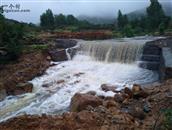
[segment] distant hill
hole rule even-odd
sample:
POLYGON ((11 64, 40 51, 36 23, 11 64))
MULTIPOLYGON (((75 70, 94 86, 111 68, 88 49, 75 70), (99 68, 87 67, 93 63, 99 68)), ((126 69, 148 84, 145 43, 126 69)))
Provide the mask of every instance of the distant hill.
POLYGON ((91 23, 94 24, 110 24, 114 23, 115 19, 115 17, 109 17, 111 16, 107 17, 96 17, 92 16, 94 17, 83 15, 81 15, 77 17, 79 20, 86 20, 91 23))
MULTIPOLYGON (((128 14, 127 15, 129 19, 132 19, 140 17, 146 15, 146 8, 142 8, 144 9, 137 10, 132 12, 128 14)), ((167 16, 171 16, 172 18, 172 4, 171 3, 163 2, 165 3, 161 3, 165 13, 167 16)))

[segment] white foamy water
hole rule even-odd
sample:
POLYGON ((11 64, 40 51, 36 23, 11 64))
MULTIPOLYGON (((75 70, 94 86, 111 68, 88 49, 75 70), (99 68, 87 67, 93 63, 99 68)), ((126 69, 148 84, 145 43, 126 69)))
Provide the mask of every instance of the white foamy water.
MULTIPOLYGON (((69 106, 71 98, 74 94, 78 92, 83 93, 90 91, 96 91, 97 95, 114 96, 115 93, 111 92, 105 92, 100 89, 101 84, 109 84, 116 85, 119 90, 126 86, 130 87, 133 83, 137 83, 142 84, 151 83, 158 80, 158 74, 152 71, 140 68, 139 68, 135 62, 128 64, 124 64, 116 62, 100 62, 94 59, 96 58, 89 55, 84 55, 83 53, 79 53, 71 60, 63 62, 55 63, 56 65, 49 68, 44 75, 36 78, 31 81, 34 85, 34 92, 29 94, 21 95, 19 96, 7 97, 4 101, 0 102, 0 121, 2 121, 15 116, 25 114, 40 114, 44 113, 49 114, 58 114, 67 110, 69 106)), ((109 55, 109 52, 106 54, 109 55)))

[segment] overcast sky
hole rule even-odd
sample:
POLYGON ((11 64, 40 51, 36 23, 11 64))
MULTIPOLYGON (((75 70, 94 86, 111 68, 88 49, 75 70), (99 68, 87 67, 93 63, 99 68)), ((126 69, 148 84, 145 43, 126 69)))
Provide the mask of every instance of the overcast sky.
MULTIPOLYGON (((133 12, 131 11, 133 11, 147 7, 150 3, 149 0, 0 0, 1 1, 0 5, 6 5, 10 6, 11 3, 13 5, 20 4, 20 9, 28 9, 31 11, 23 13, 19 12, 15 12, 5 13, 6 18, 14 19, 19 21, 28 22, 39 23, 39 19, 41 14, 48 8, 52 9, 53 13, 56 14, 62 13, 65 14, 72 14, 76 16, 83 15, 93 16, 104 17, 108 16, 115 17, 117 14, 117 12, 120 8, 123 13, 133 12)), ((171 2, 172 0, 162 0, 160 1, 167 2, 171 2)), ((11 8, 7 7, 5 7, 9 9, 11 8)))

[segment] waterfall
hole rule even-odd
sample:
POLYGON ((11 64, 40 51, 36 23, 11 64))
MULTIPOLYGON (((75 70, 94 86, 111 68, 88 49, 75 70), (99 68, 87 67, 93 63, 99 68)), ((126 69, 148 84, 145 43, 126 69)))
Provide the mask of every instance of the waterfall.
POLYGON ((128 42, 120 42, 112 40, 106 40, 102 41, 93 41, 81 42, 80 46, 81 46, 80 54, 81 53, 89 56, 93 59, 97 61, 102 61, 110 63, 111 62, 128 63, 132 63, 138 60, 139 56, 140 56, 142 51, 143 45, 142 43, 128 42))

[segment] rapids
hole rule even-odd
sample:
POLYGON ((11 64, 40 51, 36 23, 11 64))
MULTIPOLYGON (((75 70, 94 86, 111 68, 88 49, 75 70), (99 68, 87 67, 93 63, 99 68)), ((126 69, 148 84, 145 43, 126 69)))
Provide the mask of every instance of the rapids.
POLYGON ((155 39, 150 37, 146 38, 145 37, 141 38, 127 38, 115 40, 103 40, 91 41, 77 40, 80 48, 76 55, 70 60, 62 62, 53 63, 57 65, 51 67, 46 71, 44 75, 35 78, 30 82, 34 84, 34 89, 33 93, 26 94, 17 96, 8 96, 4 101, 0 102, 0 121, 4 121, 12 117, 25 114, 60 114, 64 112, 69 110, 69 106, 71 98, 76 92, 85 93, 89 91, 96 91, 97 95, 112 96, 116 93, 110 92, 105 92, 100 89, 101 84, 112 84, 117 86, 119 91, 126 86, 130 87, 133 83, 145 84, 154 82, 158 80, 158 73, 150 70, 139 68, 137 65, 137 61, 142 52, 142 48, 146 41, 149 41, 155 39))

